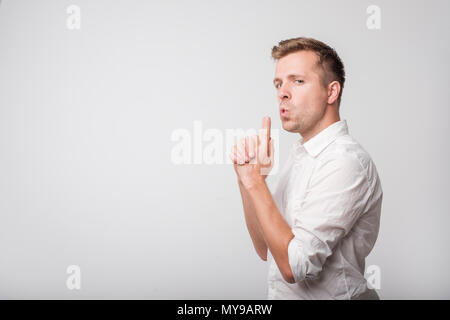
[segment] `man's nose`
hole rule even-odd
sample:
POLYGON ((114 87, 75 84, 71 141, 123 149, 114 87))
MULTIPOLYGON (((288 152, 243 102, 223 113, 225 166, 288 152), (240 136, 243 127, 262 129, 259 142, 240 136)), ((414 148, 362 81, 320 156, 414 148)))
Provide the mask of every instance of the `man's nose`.
POLYGON ((287 88, 283 86, 279 89, 278 93, 278 97, 280 101, 287 100, 289 100, 291 97, 290 92, 286 89, 287 88))

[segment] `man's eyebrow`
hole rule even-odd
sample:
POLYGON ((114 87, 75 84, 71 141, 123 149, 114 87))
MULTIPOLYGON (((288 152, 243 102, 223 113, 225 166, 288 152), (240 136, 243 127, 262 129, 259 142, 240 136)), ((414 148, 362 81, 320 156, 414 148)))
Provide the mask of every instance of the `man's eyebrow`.
MULTIPOLYGON (((290 74, 286 77, 289 79, 300 77, 303 77, 304 79, 304 75, 300 74, 290 74)), ((274 78, 273 83, 275 83, 281 81, 281 79, 279 78, 274 78)))

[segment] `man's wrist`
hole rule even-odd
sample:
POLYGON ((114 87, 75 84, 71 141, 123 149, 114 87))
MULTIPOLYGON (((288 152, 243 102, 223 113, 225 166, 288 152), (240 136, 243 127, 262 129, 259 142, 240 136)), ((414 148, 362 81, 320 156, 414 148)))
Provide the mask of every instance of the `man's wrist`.
POLYGON ((243 187, 248 191, 250 191, 262 187, 260 186, 264 186, 266 183, 266 182, 263 176, 260 176, 260 178, 254 179, 245 183, 241 181, 243 187))

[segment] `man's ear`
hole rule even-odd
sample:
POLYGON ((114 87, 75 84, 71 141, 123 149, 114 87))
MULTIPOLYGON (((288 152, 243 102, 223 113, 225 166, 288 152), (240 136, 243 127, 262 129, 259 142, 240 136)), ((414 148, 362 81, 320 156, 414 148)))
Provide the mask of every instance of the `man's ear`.
POLYGON ((341 88, 340 83, 337 81, 332 81, 328 86, 328 101, 327 99, 328 104, 334 104, 337 100, 338 99, 341 88))

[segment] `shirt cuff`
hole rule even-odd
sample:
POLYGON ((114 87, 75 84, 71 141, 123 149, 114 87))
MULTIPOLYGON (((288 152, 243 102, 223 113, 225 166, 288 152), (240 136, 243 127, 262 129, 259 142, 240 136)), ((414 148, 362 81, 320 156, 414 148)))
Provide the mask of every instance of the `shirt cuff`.
POLYGON ((293 276, 296 283, 303 280, 304 279, 301 275, 301 271, 300 264, 301 258, 299 252, 299 248, 295 238, 294 236, 290 241, 288 247, 288 253, 289 263, 292 273, 293 276))

